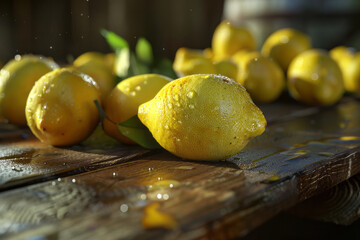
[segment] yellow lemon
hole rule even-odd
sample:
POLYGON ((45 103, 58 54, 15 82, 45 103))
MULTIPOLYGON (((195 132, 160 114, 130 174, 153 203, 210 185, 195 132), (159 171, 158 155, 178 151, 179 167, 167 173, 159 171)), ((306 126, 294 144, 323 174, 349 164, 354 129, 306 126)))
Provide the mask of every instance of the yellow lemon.
POLYGON ((310 105, 331 105, 337 102, 342 97, 344 89, 342 73, 337 63, 333 59, 329 57, 326 51, 314 49, 311 49, 299 54, 291 63, 288 70, 288 88, 290 93, 295 99, 310 105))
POLYGON ((206 57, 205 58, 204 51, 185 48, 179 48, 176 53, 174 61, 173 66, 174 71, 176 72, 178 76, 183 76, 200 73, 215 74, 216 72, 216 68, 210 59, 206 57))
POLYGON ((109 69, 109 68, 102 64, 98 64, 97 62, 93 61, 89 61, 74 67, 77 70, 86 74, 90 76, 96 81, 99 86, 101 97, 101 98, 104 102, 105 100, 115 86, 116 82, 116 80, 115 76, 109 69))
POLYGON ((58 67, 56 63, 50 59, 42 57, 29 55, 22 56, 18 55, 14 59, 7 63, 0 71, 0 114, 11 123, 20 126, 26 126, 25 109, 26 100, 31 89, 36 81, 43 75, 58 67))
POLYGON ((236 82, 226 77, 219 75, 198 74, 188 76, 175 80, 163 87, 153 99, 139 106, 138 116, 141 121, 150 131, 155 139, 163 148, 176 155, 183 158, 199 160, 217 160, 224 159, 239 152, 252 138, 263 133, 266 125, 266 121, 261 111, 253 102, 243 86, 236 82))
POLYGON ((350 62, 346 65, 345 72, 344 80, 345 88, 348 92, 356 93, 360 93, 360 53, 357 53, 350 62))
POLYGON ((73 63, 74 66, 79 66, 84 64, 90 61, 95 62, 99 64, 101 64, 106 65, 105 61, 105 57, 103 53, 97 52, 85 52, 76 58, 73 63))
POLYGON ((124 143, 130 144, 134 144, 134 142, 128 138, 122 135, 118 129, 116 124, 124 121, 136 115, 138 110, 139 105, 152 99, 162 87, 171 81, 173 79, 157 74, 144 74, 128 78, 120 82, 112 91, 108 97, 104 105, 104 110, 108 118, 104 120, 103 124, 104 130, 108 135, 124 143))
POLYGON ((253 100, 256 102, 266 103, 271 102, 277 99, 283 91, 285 84, 284 74, 280 66, 271 60, 261 55, 257 52, 251 52, 244 55, 238 62, 239 72, 236 80, 245 87, 250 94, 253 100))
POLYGON ((113 74, 115 74, 115 65, 116 57, 115 53, 107 53, 109 54, 105 54, 104 58, 105 62, 105 65, 110 69, 113 74))
POLYGON ((79 143, 88 137, 96 127, 99 121, 99 113, 94 103, 95 99, 101 103, 98 86, 92 78, 82 73, 70 70, 71 69, 61 68, 48 73, 42 77, 36 82, 29 95, 26 105, 26 118, 28 125, 35 136, 43 142, 56 146, 65 146, 79 143))
POLYGON ((355 60, 355 54, 353 49, 345 46, 339 46, 334 48, 329 51, 330 56, 337 62, 343 74, 345 90, 349 92, 360 92, 360 88, 359 84, 356 79, 355 75, 357 75, 357 69, 360 65, 355 63, 359 60, 355 60))
POLYGON ((329 51, 329 54, 331 58, 333 58, 341 67, 341 64, 346 64, 350 62, 353 58, 355 54, 353 49, 345 46, 337 46, 329 51))
POLYGON ((222 60, 214 63, 214 66, 215 64, 217 74, 219 74, 230 78, 234 80, 236 79, 238 72, 238 68, 236 64, 232 61, 228 59, 224 60, 222 60))
POLYGON ((291 61, 295 57, 300 53, 311 48, 311 44, 310 39, 307 35, 301 32, 294 29, 288 28, 284 28, 286 29, 281 29, 271 34, 266 40, 260 52, 266 57, 270 57, 280 65, 284 71, 286 71, 291 61))
POLYGON ((239 64, 243 61, 243 58, 249 53, 254 51, 246 50, 241 50, 237 52, 231 57, 231 59, 234 63, 239 64))
POLYGON ((211 48, 207 48, 205 49, 204 49, 202 53, 203 53, 203 56, 209 59, 213 59, 214 58, 214 54, 212 49, 211 48))
POLYGON ((221 60, 229 58, 233 55, 240 50, 244 49, 255 50, 256 44, 254 37, 252 35, 246 28, 233 26, 229 21, 224 21, 218 25, 214 32, 212 40, 212 47, 214 55, 215 60, 221 60))

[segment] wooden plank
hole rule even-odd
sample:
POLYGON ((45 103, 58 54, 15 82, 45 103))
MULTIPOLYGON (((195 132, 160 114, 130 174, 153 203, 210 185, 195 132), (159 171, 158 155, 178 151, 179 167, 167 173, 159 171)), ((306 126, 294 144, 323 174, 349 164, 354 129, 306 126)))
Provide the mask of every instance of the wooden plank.
POLYGON ((108 167, 103 166, 92 171, 9 191, 0 194, 0 236, 12 238, 23 238, 37 236, 55 236, 59 239, 95 239, 99 238, 114 239, 142 238, 147 239, 189 239, 206 238, 221 239, 242 236, 278 213, 335 185, 360 172, 360 104, 355 101, 346 101, 332 108, 323 109, 314 115, 299 117, 286 121, 275 121, 269 126, 264 134, 253 141, 241 152, 225 162, 207 162, 183 160, 164 152, 127 162, 118 161, 115 165, 108 167), (145 208, 153 203, 159 203, 159 210, 177 222, 177 226, 170 230, 160 228, 147 230, 142 227, 145 208))
POLYGON ((312 219, 325 222, 330 222, 343 225, 349 225, 351 224, 360 217, 360 174, 353 177, 318 195, 303 202, 290 210, 289 212, 298 216, 312 219))
POLYGON ((127 161, 133 158, 139 157, 150 152, 150 151, 137 146, 128 146, 117 143, 109 145, 87 146, 79 145, 63 148, 54 147, 44 144, 39 141, 26 129, 20 129, 9 126, 4 126, 1 128, 0 141, 5 139, 8 141, 0 143, 0 191, 31 184, 40 181, 44 181, 87 171, 103 165, 109 165, 114 164, 119 161, 127 161))

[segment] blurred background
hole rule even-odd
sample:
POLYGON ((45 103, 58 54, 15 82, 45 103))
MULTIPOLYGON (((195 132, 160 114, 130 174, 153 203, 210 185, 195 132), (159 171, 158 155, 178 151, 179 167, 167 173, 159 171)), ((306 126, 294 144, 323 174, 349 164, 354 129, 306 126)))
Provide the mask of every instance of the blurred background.
POLYGON ((310 1, 294 0, 149 0, 1 0, 0 5, 0 61, 5 62, 12 58, 17 54, 33 53, 53 57, 56 61, 65 62, 69 56, 76 57, 85 51, 92 51, 111 52, 110 48, 98 31, 103 28, 114 32, 125 38, 133 47, 139 37, 146 37, 151 43, 154 50, 155 56, 173 58, 178 47, 203 48, 210 47, 213 31, 222 19, 228 19, 235 25, 245 25, 255 35, 259 48, 267 36, 272 32, 283 27, 293 27, 306 33, 311 36, 314 47, 329 49, 337 45, 345 45, 360 49, 360 0, 314 0, 310 1))

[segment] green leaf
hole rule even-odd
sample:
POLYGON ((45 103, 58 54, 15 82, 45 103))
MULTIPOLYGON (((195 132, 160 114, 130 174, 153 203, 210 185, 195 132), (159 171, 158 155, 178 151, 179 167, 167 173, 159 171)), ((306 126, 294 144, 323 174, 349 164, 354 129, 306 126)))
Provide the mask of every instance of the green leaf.
POLYGON ((151 44, 144 38, 140 38, 137 42, 135 50, 136 54, 136 55, 139 59, 147 64, 152 64, 153 60, 153 53, 151 44))
POLYGON ((130 54, 130 67, 129 76, 133 76, 143 74, 150 73, 150 70, 148 66, 142 62, 138 60, 134 54, 130 54))
POLYGON ((160 149, 161 147, 153 137, 150 131, 142 124, 137 115, 136 115, 125 121, 120 123, 117 125, 120 132, 125 136, 129 138, 141 146, 148 149, 160 149))
POLYGON ((129 48, 129 46, 126 40, 122 38, 113 32, 103 29, 101 31, 102 36, 105 37, 105 38, 110 46, 116 51, 120 49, 129 48))
POLYGON ((128 76, 130 64, 130 49, 128 48, 121 48, 123 49, 119 49, 116 51, 115 68, 115 72, 118 77, 124 78, 128 76))

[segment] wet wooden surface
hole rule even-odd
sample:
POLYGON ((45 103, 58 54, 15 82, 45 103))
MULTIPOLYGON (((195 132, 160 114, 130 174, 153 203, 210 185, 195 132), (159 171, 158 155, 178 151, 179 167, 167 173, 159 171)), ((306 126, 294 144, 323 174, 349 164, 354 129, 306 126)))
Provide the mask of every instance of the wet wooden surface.
POLYGON ((338 185, 360 172, 360 102, 353 98, 345 98, 338 104, 330 108, 307 107, 286 99, 270 105, 261 106, 268 121, 268 126, 264 134, 252 140, 243 151, 225 161, 218 162, 190 161, 178 158, 164 151, 150 151, 134 146, 115 145, 107 146, 75 146, 68 148, 54 148, 40 143, 32 137, 28 130, 4 127, 0 135, 0 237, 10 239, 40 237, 51 239, 127 239, 131 238, 150 239, 199 239, 203 238, 222 239, 242 236, 251 231, 280 212, 288 209, 303 201, 334 187, 341 189, 343 185, 338 185))

